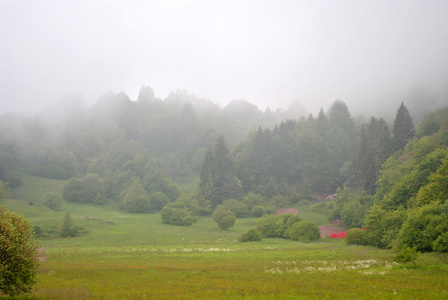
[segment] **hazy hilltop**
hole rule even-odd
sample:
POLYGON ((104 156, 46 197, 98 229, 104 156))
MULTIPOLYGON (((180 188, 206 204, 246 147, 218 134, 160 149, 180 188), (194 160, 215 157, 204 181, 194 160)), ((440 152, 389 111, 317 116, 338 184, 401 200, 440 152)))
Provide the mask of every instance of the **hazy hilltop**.
POLYGON ((448 4, 440 0, 403 2, 375 1, 269 1, 114 1, 91 3, 80 1, 57 2, 45 0, 40 1, 1 1, 0 6, 0 23, 2 42, 0 49, 1 65, 0 112, 36 112, 45 106, 52 106, 68 93, 78 93, 84 96, 87 104, 91 106, 104 91, 125 91, 133 101, 137 99, 141 85, 148 83, 155 89, 157 98, 168 99, 172 91, 185 88, 224 107, 233 100, 244 99, 264 111, 266 107, 285 110, 297 100, 315 116, 321 107, 328 108, 337 99, 345 101, 353 115, 365 114, 368 119, 371 115, 394 119, 393 113, 403 100, 417 121, 421 119, 417 114, 429 112, 428 107, 435 108, 447 105, 448 27, 446 15, 448 4))

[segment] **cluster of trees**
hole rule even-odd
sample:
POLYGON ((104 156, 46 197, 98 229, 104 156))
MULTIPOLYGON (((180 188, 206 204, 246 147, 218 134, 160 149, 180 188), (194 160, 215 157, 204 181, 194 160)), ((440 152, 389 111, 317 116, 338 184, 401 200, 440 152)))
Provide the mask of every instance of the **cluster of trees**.
POLYGON ((268 197, 272 197, 277 194, 288 195, 297 201, 304 199, 310 199, 312 190, 319 191, 333 191, 345 181, 345 175, 341 170, 346 163, 350 162, 354 151, 354 145, 356 138, 356 126, 345 103, 337 100, 330 108, 327 114, 322 110, 315 119, 311 114, 307 119, 295 120, 289 120, 278 125, 273 130, 260 128, 250 135, 248 139, 236 147, 235 153, 236 175, 241 181, 245 192, 252 191, 268 197))
MULTIPOLYGON (((440 233, 446 228, 442 221, 437 230, 424 234, 434 236, 425 242, 418 241, 409 237, 418 219, 418 224, 429 224, 446 209, 443 191, 444 168, 446 157, 446 109, 440 109, 430 114, 416 127, 404 103, 399 106, 393 123, 373 116, 368 122, 355 122, 345 102, 335 101, 326 112, 322 108, 318 115, 298 118, 298 114, 267 111, 262 112, 255 106, 245 101, 234 101, 223 108, 183 91, 172 93, 164 100, 156 98, 153 89, 143 86, 136 101, 131 101, 125 93, 106 93, 90 108, 80 104, 79 97, 75 96, 33 117, 7 114, 0 117, 0 179, 12 186, 20 185, 20 171, 51 178, 68 179, 63 195, 66 201, 100 204, 115 200, 125 212, 145 212, 161 210, 163 223, 182 225, 192 225, 200 214, 212 215, 216 210, 228 220, 271 213, 276 208, 312 200, 313 193, 337 194, 335 202, 313 206, 315 210, 325 211, 332 218, 342 219, 348 227, 367 226, 370 244, 388 248, 394 243, 413 245, 419 244, 418 249, 425 251, 442 249, 447 237, 440 233), (177 180, 199 173, 199 185, 194 193, 181 192, 170 180, 177 180)), ((60 199, 48 195, 44 204, 54 210, 60 209, 60 199)))
MULTIPOLYGON (((448 223, 447 219, 448 205, 447 201, 448 189, 448 108, 441 108, 426 116, 415 131, 413 127, 397 120, 404 108, 400 107, 394 127, 394 135, 398 136, 394 145, 396 151, 391 154, 382 165, 375 186, 375 192, 372 197, 362 197, 366 200, 356 211, 364 211, 365 218, 359 218, 362 222, 350 223, 354 227, 366 226, 367 231, 359 234, 361 243, 384 248, 405 246, 420 251, 431 251, 448 252, 448 223)), ((336 202, 340 204, 337 209, 342 210, 340 214, 343 218, 342 211, 347 209, 348 203, 343 195, 338 195, 336 202)), ((352 200, 360 195, 347 194, 352 200)))
POLYGON ((139 154, 132 158, 131 154, 118 156, 104 155, 92 160, 88 166, 88 172, 97 172, 95 173, 89 173, 81 178, 71 178, 66 184, 63 191, 63 196, 66 201, 81 203, 92 203, 100 205, 104 204, 108 201, 116 201, 120 203, 121 207, 124 211, 136 213, 144 213, 153 210, 160 210, 169 203, 177 199, 179 192, 176 185, 172 184, 166 177, 164 173, 159 167, 157 163, 146 150, 142 150, 139 154))
POLYGON ((142 86, 137 101, 131 101, 124 92, 116 94, 109 92, 102 95, 94 105, 87 107, 81 95, 70 95, 56 105, 45 109, 33 116, 27 116, 11 113, 0 116, 0 180, 7 181, 11 187, 19 185, 21 168, 31 174, 47 178, 62 179, 84 176, 91 161, 109 155, 115 156, 147 150, 158 162, 160 167, 175 181, 198 173, 203 155, 211 144, 215 143, 220 135, 226 135, 232 145, 245 139, 248 133, 259 126, 271 127, 288 116, 298 117, 304 111, 261 111, 254 105, 243 100, 233 101, 223 108, 208 100, 202 99, 185 91, 176 91, 163 100, 155 97, 154 92, 149 86, 142 86))
POLYGON ((256 232, 260 233, 261 236, 267 238, 282 238, 291 239, 302 242, 309 242, 318 240, 321 237, 319 227, 313 222, 304 220, 298 215, 286 214, 274 216, 272 215, 264 215, 256 224, 255 233, 251 232, 242 237, 243 240, 251 236, 257 237, 256 232))

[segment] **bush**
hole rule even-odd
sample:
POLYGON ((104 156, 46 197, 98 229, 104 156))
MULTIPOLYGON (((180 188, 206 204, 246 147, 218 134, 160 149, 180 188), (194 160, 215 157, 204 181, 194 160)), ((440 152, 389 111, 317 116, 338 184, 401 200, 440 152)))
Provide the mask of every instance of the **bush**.
POLYGON ((353 200, 345 204, 341 212, 340 211, 341 218, 344 224, 347 228, 351 228, 360 227, 362 226, 365 218, 366 212, 366 207, 359 202, 360 201, 353 200))
POLYGON ((287 214, 283 216, 288 216, 285 223, 285 228, 282 235, 285 238, 290 238, 290 230, 294 224, 298 223, 302 221, 302 218, 298 215, 287 214))
POLYGON ((215 210, 212 215, 213 220, 217 223, 220 229, 224 230, 234 226, 234 225, 236 218, 235 214, 220 204, 215 210))
POLYGON ((433 246, 433 250, 437 252, 448 252, 448 232, 445 232, 445 233, 441 235, 434 241, 433 246))
POLYGON ((416 267, 416 261, 420 253, 420 252, 417 251, 417 246, 413 246, 412 248, 405 244, 401 247, 401 251, 397 254, 394 260, 399 263, 401 263, 412 262, 416 267))
POLYGON ((303 221, 296 223, 290 228, 289 233, 291 239, 296 240, 302 242, 308 242, 315 241, 320 239, 320 232, 319 228, 314 222, 310 221, 303 221))
POLYGON ((448 203, 442 204, 436 202, 415 209, 410 213, 406 221, 403 225, 398 236, 401 245, 417 246, 418 251, 428 252, 432 251, 434 243, 437 239, 448 231, 448 221, 445 215, 440 212, 448 211, 448 203))
POLYGON ((353 228, 349 230, 348 230, 346 234, 346 243, 349 245, 353 245, 351 244, 358 245, 367 245, 368 243, 368 235, 366 231, 359 228, 353 228))
POLYGON ((52 210, 58 211, 61 209, 62 205, 62 196, 58 195, 60 194, 53 193, 49 193, 47 194, 46 194, 44 199, 43 206, 48 208, 52 210))
POLYGON ((184 203, 176 202, 172 202, 165 206, 161 211, 162 223, 174 225, 179 226, 189 226, 196 222, 196 218, 193 216, 191 211, 187 207, 184 203))
POLYGON ((133 182, 131 186, 125 190, 121 200, 122 202, 121 208, 126 212, 137 213, 147 213, 150 209, 150 200, 148 194, 141 183, 140 179, 136 177, 133 182))
POLYGON ((170 202, 170 200, 168 196, 161 192, 155 192, 151 194, 150 199, 151 204, 151 208, 155 210, 160 210, 170 202))
POLYGON ((227 209, 233 213, 234 213, 237 218, 245 218, 249 216, 249 209, 247 205, 243 202, 239 201, 235 199, 228 199, 224 201, 222 205, 227 208, 227 209))
POLYGON ((63 198, 67 201, 71 202, 84 203, 94 203, 97 197, 98 193, 103 194, 105 193, 105 189, 102 181, 100 177, 96 174, 89 174, 81 178, 71 178, 65 185, 63 191, 63 198))
POLYGON ((239 239, 239 242, 245 242, 256 241, 260 241, 262 240, 262 236, 260 232, 259 232, 255 229, 250 229, 247 233, 243 234, 239 239))
POLYGON ((299 215, 287 214, 284 214, 276 216, 270 215, 266 215, 256 222, 256 229, 261 233, 263 237, 270 238, 290 238, 289 232, 292 226, 296 223, 302 221, 301 217, 299 215))
POLYGON ((255 218, 262 217, 265 213, 265 209, 261 206, 257 205, 252 208, 250 212, 250 216, 255 218))
POLYGON ((263 237, 268 238, 282 237, 277 235, 277 231, 278 225, 275 223, 279 220, 276 216, 270 215, 266 215, 259 219, 256 223, 256 229, 261 233, 263 237))
POLYGON ((29 222, 21 216, 10 212, 0 205, 0 256, 1 260, 0 265, 0 292, 12 296, 30 292, 36 281, 39 266, 38 259, 38 245, 34 238, 33 230, 29 222))

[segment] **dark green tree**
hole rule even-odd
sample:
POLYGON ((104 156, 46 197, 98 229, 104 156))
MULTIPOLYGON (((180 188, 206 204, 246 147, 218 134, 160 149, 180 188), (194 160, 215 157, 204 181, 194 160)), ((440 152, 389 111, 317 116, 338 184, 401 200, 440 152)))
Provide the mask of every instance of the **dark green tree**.
POLYGON ((224 202, 224 200, 231 198, 239 199, 241 198, 242 190, 239 181, 233 171, 233 161, 230 156, 230 154, 223 136, 220 136, 213 151, 208 150, 204 157, 203 164, 201 167, 200 180, 198 187, 198 197, 203 204, 209 204, 212 210, 224 202))
POLYGON ((397 111, 393 126, 393 141, 394 151, 402 150, 407 143, 415 136, 415 131, 413 121, 411 116, 407 108, 404 104, 403 101, 397 111))
POLYGON ((372 144, 372 141, 368 134, 368 131, 362 125, 359 140, 358 147, 355 158, 353 162, 353 174, 352 176, 357 185, 357 188, 365 190, 370 193, 373 194, 375 190, 376 174, 377 173, 375 159, 375 150, 372 144))
POLYGON ((323 108, 321 108, 315 121, 315 127, 316 131, 322 136, 326 136, 325 135, 329 129, 329 122, 327 117, 324 112, 323 108))

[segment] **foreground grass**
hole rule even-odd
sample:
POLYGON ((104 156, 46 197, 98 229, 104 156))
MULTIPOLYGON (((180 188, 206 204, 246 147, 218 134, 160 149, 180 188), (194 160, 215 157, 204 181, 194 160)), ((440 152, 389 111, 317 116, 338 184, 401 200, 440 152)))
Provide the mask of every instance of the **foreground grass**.
POLYGON ((408 299, 436 299, 447 298, 448 269, 446 265, 433 264, 440 259, 429 254, 422 257, 417 268, 393 263, 393 252, 366 247, 347 246, 341 242, 330 242, 311 244, 299 244, 287 241, 272 247, 269 240, 259 244, 255 243, 232 245, 228 248, 203 245, 202 247, 152 247, 148 246, 132 247, 54 248, 46 249, 47 260, 42 263, 37 289, 31 296, 36 299, 60 299, 65 298, 88 299, 174 299, 259 298, 365 299, 385 299, 389 298, 408 299))
MULTIPOLYGON (((32 196, 34 188, 43 191, 62 188, 64 182, 45 180, 31 177, 21 189, 13 191, 19 199, 5 200, 4 205, 28 218, 32 223, 51 231, 56 231, 66 210, 70 212, 76 224, 87 228, 88 233, 81 237, 62 239, 51 237, 40 241, 44 250, 37 286, 33 293, 21 298, 28 299, 218 299, 226 298, 281 299, 448 299, 448 272, 447 257, 434 254, 422 254, 417 262, 418 266, 393 264, 394 252, 370 247, 348 246, 341 240, 322 239, 319 243, 304 244, 282 239, 266 239, 260 242, 238 243, 237 238, 254 226, 257 219, 237 219, 235 227, 222 232, 209 217, 200 217, 197 223, 189 227, 179 227, 162 224, 159 213, 145 214, 128 214, 119 210, 114 202, 105 206, 81 205, 65 203, 61 212, 55 212, 41 206, 40 198, 32 196)), ((311 214, 307 206, 298 209, 304 218, 324 221, 324 217, 311 214)))

